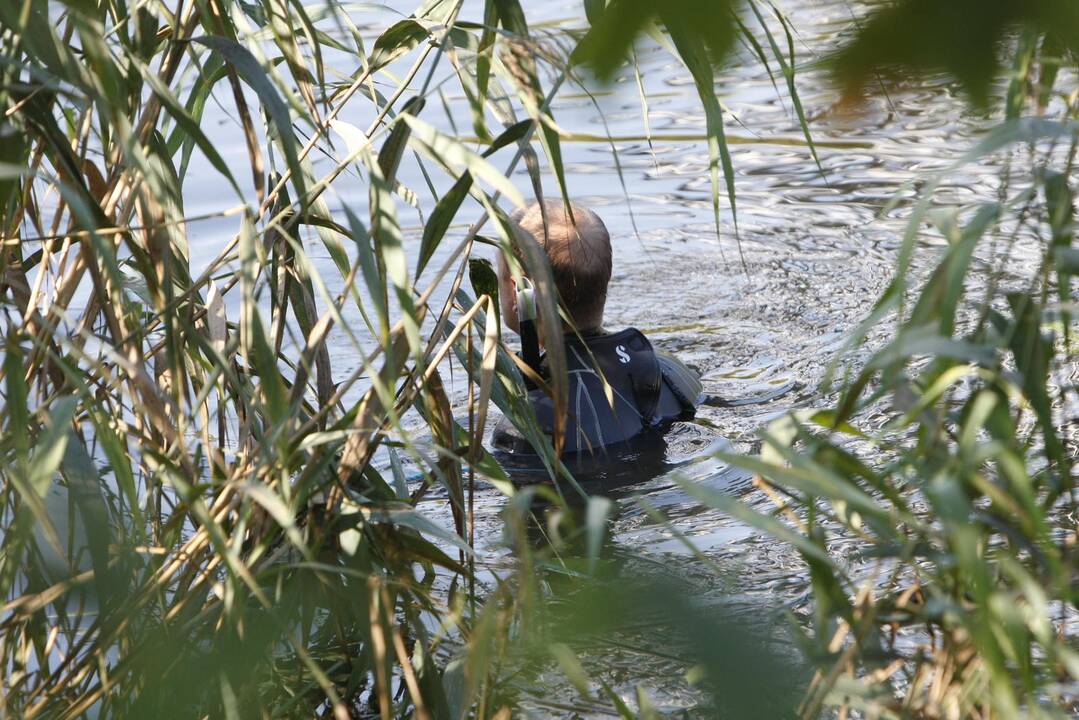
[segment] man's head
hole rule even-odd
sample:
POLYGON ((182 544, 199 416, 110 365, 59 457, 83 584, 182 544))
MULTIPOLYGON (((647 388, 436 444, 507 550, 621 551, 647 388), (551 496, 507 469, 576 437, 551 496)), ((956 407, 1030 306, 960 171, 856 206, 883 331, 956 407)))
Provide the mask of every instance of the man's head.
MULTIPOLYGON (((592 211, 576 203, 570 203, 572 218, 566 211, 564 202, 560 197, 534 203, 510 215, 521 230, 531 236, 547 252, 556 288, 577 330, 588 330, 600 327, 612 270, 612 251, 608 232, 601 219, 592 211)), ((499 255, 500 297, 504 322, 514 330, 518 329, 515 285, 506 260, 499 255)))

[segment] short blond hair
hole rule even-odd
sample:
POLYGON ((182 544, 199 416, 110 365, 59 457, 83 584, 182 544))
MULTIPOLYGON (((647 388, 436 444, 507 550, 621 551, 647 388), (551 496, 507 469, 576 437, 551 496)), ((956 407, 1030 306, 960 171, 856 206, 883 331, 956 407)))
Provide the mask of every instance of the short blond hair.
POLYGON ((555 284, 565 308, 578 328, 589 329, 601 323, 612 272, 612 252, 609 234, 602 220, 590 209, 571 201, 567 214, 566 202, 560 198, 549 198, 514 211, 510 217, 542 247, 548 256, 555 284))

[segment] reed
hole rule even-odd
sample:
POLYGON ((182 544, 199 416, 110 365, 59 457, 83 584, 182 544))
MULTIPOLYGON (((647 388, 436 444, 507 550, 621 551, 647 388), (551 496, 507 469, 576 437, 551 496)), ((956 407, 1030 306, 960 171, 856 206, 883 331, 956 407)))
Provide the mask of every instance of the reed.
POLYGON ((1044 20, 1072 8, 1048 2, 1036 11, 993 5, 985 25, 965 41, 994 54, 1010 48, 1010 81, 1002 86, 996 57, 963 74, 958 58, 932 45, 932 39, 958 30, 962 18, 949 8, 908 2, 885 8, 868 18, 862 34, 836 57, 839 79, 862 82, 880 62, 893 74, 946 70, 963 83, 975 103, 997 98, 1000 122, 952 167, 928 177, 908 205, 912 215, 898 255, 896 276, 847 346, 872 351, 864 364, 837 357, 825 390, 836 400, 788 415, 763 431, 760 455, 726 457, 753 472, 764 497, 737 499, 684 483, 685 490, 709 506, 720 507, 794 547, 807 565, 814 602, 811 620, 795 624, 802 634, 805 654, 819 668, 799 711, 803 717, 958 718, 1069 718, 1079 706, 1079 649, 1075 643, 1079 612, 1074 419, 1067 416, 1075 401, 1075 163, 1079 137, 1075 88, 1059 81, 1061 66, 1074 64, 1074 25, 1048 28, 1044 20), (999 197, 964 207, 935 206, 936 188, 966 164, 992 157, 1002 161, 999 197), (912 259, 929 236, 945 241, 927 277, 912 270, 912 259), (1007 259, 1018 250, 1039 253, 1034 272, 1018 274, 1007 259), (891 328, 883 346, 865 348, 868 331, 883 324, 891 328), (854 556, 840 560, 829 550, 844 541, 855 544, 854 556), (885 45, 870 43, 884 33, 896 33, 885 45))
MULTIPOLYGON (((503 248, 537 282, 545 327, 558 327, 558 301, 542 254, 515 238, 503 207, 523 202, 510 177, 523 160, 534 187, 566 191, 560 143, 572 141, 550 112, 552 97, 592 72, 608 78, 644 33, 686 66, 704 105, 716 226, 722 202, 735 211, 737 189, 713 72, 736 42, 782 75, 810 152, 817 153, 797 91, 792 29, 777 8, 756 2, 586 3, 590 30, 533 30, 516 0, 486 0, 481 21, 464 20, 461 0, 428 0, 366 43, 350 2, 19 0, 0 3, 0 291, 2 346, 0 434, 0 656, 4 711, 18 717, 510 717, 520 702, 522 666, 553 659, 589 704, 627 716, 655 716, 643 695, 634 711, 609 687, 594 695, 569 636, 557 634, 547 571, 567 565, 557 544, 537 551, 526 529, 536 496, 560 508, 576 486, 525 401, 518 362, 501 337, 490 270, 471 256, 479 243, 503 248), (554 488, 518 491, 481 444, 492 403, 541 448, 554 488), (486 573, 476 559, 472 494, 481 481, 509 495, 505 525, 518 557, 509 576, 486 573), (207 107, 224 102, 247 161, 240 166, 206 131, 207 107), (439 131, 430 117, 450 90, 468 97, 472 133, 439 131), (234 233, 212 258, 194 257, 192 228, 209 221, 233 223, 234 233), (222 210, 197 216, 185 210, 185 190, 197 182, 232 194, 222 210), (436 490, 451 508, 453 530, 433 524, 415 506, 436 490), (406 187, 398 176, 404 158, 421 166, 426 186, 406 187), (463 401, 446 390, 449 367, 467 384, 463 401), (359 182, 367 201, 347 202, 345 181, 359 182), (419 238, 400 218, 422 209, 419 238), (357 360, 346 368, 336 358, 344 347, 357 360), (539 177, 539 151, 554 177, 539 177)), ((1048 152, 1027 186, 995 204, 940 221, 951 244, 939 271, 919 290, 905 272, 920 227, 913 221, 895 283, 867 323, 898 313, 895 341, 844 383, 838 406, 772 429, 763 458, 738 458, 778 492, 794 525, 688 486, 705 503, 722 504, 795 545, 810 565, 817 605, 806 647, 823 668, 805 703, 808 716, 827 702, 900 717, 1052 711, 1063 681, 1077 678, 1074 640, 1060 633, 1057 613, 1075 613, 1076 544, 1060 517, 1075 510, 1071 441, 1060 435, 1054 371, 1071 350, 1071 179, 1075 128, 1063 119, 1009 123, 981 149, 1065 137, 1068 153, 1048 152), (996 237, 1009 215, 1044 233, 1044 271, 1005 301, 991 294, 968 316, 960 292, 979 238, 996 237), (844 575, 824 549, 829 533, 854 533, 883 561, 872 583, 844 575), (899 398, 894 423, 883 432, 859 427, 860 411, 888 396, 899 398), (863 463, 845 437, 874 444, 887 463, 863 463)), ((1059 47, 1034 34, 1020 48, 1014 105, 1034 87, 1048 98, 1059 47)), ((734 629, 680 606, 679 621, 700 620, 695 660, 719 673, 732 660, 714 642, 734 629)), ((585 578, 593 577, 605 506, 594 498, 575 533, 587 541, 585 578)), ((556 402, 566 405, 559 337, 547 338, 556 402)))
MULTIPOLYGON (((520 372, 500 336, 494 288, 470 257, 478 242, 508 249, 515 240, 502 207, 523 202, 509 177, 523 159, 538 192, 537 146, 564 192, 560 129, 548 108, 559 87, 582 82, 570 53, 580 34, 565 29, 535 35, 516 0, 485 3, 482 23, 463 21, 461 1, 428 0, 367 43, 349 3, 302 4, 299 0, 134 2, 122 0, 22 0, 0 4, 0 298, 3 310, 0 515, 4 529, 0 571, 4 711, 20 717, 146 716, 211 717, 354 715, 456 717, 504 712, 492 693, 514 620, 538 602, 533 595, 477 581, 471 496, 478 481, 515 491, 481 443, 492 401, 542 449, 551 475, 571 481, 524 400, 520 372), (427 119, 448 91, 468 97, 474 138, 445 134, 427 119), (192 252, 192 230, 210 221, 233 224, 233 236, 209 259, 192 252), (444 530, 416 512, 416 503, 435 486, 445 493, 456 527, 444 530), (245 150, 240 164, 207 129, 207 109, 220 102, 235 123, 225 142, 245 150), (223 210, 194 215, 184 208, 192 185, 221 187, 223 210), (448 396, 443 376, 452 363, 468 382, 466 408, 448 396), (420 163, 427 187, 405 187, 397 177, 403 157, 420 163), (406 203, 427 212, 418 243, 401 224, 406 203), (361 183, 367 202, 349 203, 337 194, 346 179, 361 183), (431 441, 420 447, 412 412, 430 429, 431 441), (344 368, 334 358, 344 346, 359 362, 344 368), (403 462, 420 469, 420 477, 405 478, 403 462), (363 128, 344 119, 368 117, 363 128)), ((546 327, 557 327, 557 298, 542 254, 525 247, 523 267, 537 282, 546 327)), ((734 188, 720 126, 710 142, 734 188)), ((560 338, 547 339, 553 368, 559 366, 560 338)), ((696 73, 711 72, 707 60, 686 56, 696 73)), ((564 406, 565 386, 556 373, 551 388, 564 406)))

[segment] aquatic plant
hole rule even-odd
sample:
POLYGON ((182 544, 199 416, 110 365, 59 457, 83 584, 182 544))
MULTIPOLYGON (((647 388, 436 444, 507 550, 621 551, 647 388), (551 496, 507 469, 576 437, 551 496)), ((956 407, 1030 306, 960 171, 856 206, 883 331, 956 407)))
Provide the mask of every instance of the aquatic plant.
MULTIPOLYGON (((308 6, 296 0, 136 2, 120 0, 21 0, 0 3, 0 299, 3 338, 0 485, 0 657, 5 711, 17 716, 321 716, 509 717, 516 702, 513 674, 532 657, 552 658, 587 697, 591 692, 567 639, 549 633, 547 589, 535 571, 554 551, 532 551, 525 526, 536 492, 559 506, 557 491, 516 492, 481 444, 491 401, 541 448, 557 490, 574 486, 522 399, 520 370, 500 335, 490 268, 470 257, 476 244, 515 244, 499 200, 522 201, 509 177, 523 160, 536 192, 566 184, 552 97, 591 68, 608 77, 642 31, 686 65, 706 111, 713 209, 737 199, 712 66, 735 41, 782 74, 810 150, 814 149, 796 89, 792 31, 777 9, 755 2, 587 3, 592 33, 534 32, 515 0, 487 0, 481 22, 461 20, 462 2, 429 0, 368 42, 347 2, 308 6), (508 494, 507 533, 518 554, 513 572, 491 577, 475 567, 474 483, 493 482, 508 494), (473 137, 438 129, 429 116, 451 86, 468 98, 473 137), (185 187, 216 184, 236 194, 232 207, 198 216, 185 210, 185 187), (200 223, 234 223, 232 239, 212 258, 197 257, 190 239, 200 223), (206 127, 208 107, 227 105, 232 143, 247 155, 242 166, 206 127), (437 493, 450 506, 455 528, 440 528, 415 510, 420 498, 437 493), (406 187, 398 177, 403 161, 422 165, 425 187, 406 187), (416 234, 401 221, 405 204, 426 212, 416 234), (451 365, 466 387, 454 396, 443 377, 451 365), (554 178, 541 183, 537 144, 554 178), (351 181, 362 189, 359 202, 342 189, 351 181), (319 254, 337 274, 323 277, 319 254), (787 31, 777 38, 765 16, 787 31)), ((911 677, 912 708, 930 667, 963 669, 946 677, 954 708, 1003 713, 1054 693, 1047 674, 1062 667, 1075 678, 1069 640, 1052 635, 1037 597, 1074 608, 1074 540, 1049 521, 1073 495, 1069 455, 1047 394, 1049 357, 1063 346, 1031 331, 1049 312, 1065 335, 1069 299, 1050 292, 1075 266, 1070 240, 1069 154, 1064 173, 1037 175, 1038 188, 1018 197, 1055 219, 1044 273, 1024 296, 959 323, 957 292, 973 243, 1017 202, 943 223, 957 240, 925 300, 904 312, 909 281, 903 272, 875 314, 903 310, 897 343, 854 378, 837 411, 790 422, 756 466, 774 487, 795 488, 786 510, 806 509, 802 536, 764 516, 749 516, 803 551, 813 568, 818 622, 808 645, 828 672, 815 684, 806 712, 862 688, 865 707, 902 714, 872 652, 883 619, 944 630, 949 652, 887 658, 911 677), (858 596, 820 544, 839 525, 867 540, 911 570, 930 548, 940 577, 886 603, 888 586, 858 596), (911 453, 901 426, 872 439, 897 458, 894 467, 869 468, 834 435, 855 428, 871 380, 879 395, 917 388, 926 399, 902 406, 902 426, 925 422, 919 451, 911 453), (980 383, 969 396, 947 391, 962 373, 980 383), (913 501, 940 487, 935 518, 913 501), (967 700, 994 677, 993 706, 967 700), (929 469, 941 480, 922 491, 916 481, 929 469), (942 357, 925 366, 905 361, 928 354, 942 357), (997 441, 979 443, 981 426, 997 441)), ((558 309, 542 253, 520 247, 551 328, 558 309)), ((593 566, 604 506, 596 500, 579 528, 593 566)), ((607 687, 603 701, 625 717, 652 715, 642 695, 635 711, 607 687)), ((1016 97, 1053 84, 1025 69, 1016 97)), ((554 394, 561 399, 558 338, 550 338, 554 394)), ((1054 54, 1032 37, 1020 52, 1039 52, 1047 69, 1054 54)), ((722 664, 730 657, 698 645, 697 661, 722 664)), ((723 630, 722 618, 700 618, 703 639, 723 630)), ((1050 127, 1010 125, 1022 140, 1050 127)))
MULTIPOLYGON (((517 244, 498 199, 523 202, 509 177, 523 160, 538 194, 543 191, 534 139, 562 190, 561 131, 548 108, 560 86, 579 82, 572 32, 531 33, 522 7, 514 0, 485 3, 482 22, 461 20, 462 2, 430 0, 384 29, 374 42, 354 24, 357 7, 334 0, 315 7, 294 0, 137 2, 118 0, 0 2, 0 299, 3 345, 0 457, 0 599, 0 654, 5 712, 22 717, 130 716, 135 717, 355 715, 446 717, 507 715, 509 706, 495 684, 508 639, 536 611, 526 551, 515 578, 477 581, 472 490, 481 480, 515 492, 481 444, 492 401, 543 451, 551 474, 572 483, 523 399, 520 371, 501 340, 490 268, 470 257, 475 244, 517 244), (473 135, 469 142, 425 120, 451 87, 468 97, 473 135), (194 231, 232 222, 232 238, 209 259, 193 250, 194 231), (208 213, 189 213, 186 190, 197 184, 235 195, 208 213), (414 506, 433 491, 452 507, 453 531, 430 523, 414 506), (406 188, 397 177, 402 162, 418 162, 427 186, 406 188), (422 233, 411 234, 400 218, 405 203, 420 210, 422 233), (218 103, 233 124, 211 133, 206 119, 218 103), (443 378, 451 364, 467 388, 452 399, 443 378), (351 181, 367 201, 341 192, 351 181)), ((542 252, 525 245, 523 266, 537 284, 545 327, 557 327, 557 301, 542 252)), ((717 219, 719 157, 734 205, 731 171, 715 97, 709 94, 717 219)), ((702 39, 692 34, 675 40, 703 91, 712 83, 702 39)), ((557 336, 547 341, 556 398, 564 398, 557 336)))
MULTIPOLYGON (((850 342, 849 349, 864 349, 868 330, 881 325, 894 327, 863 363, 837 358, 827 392, 836 402, 788 415, 763 431, 760 455, 726 457, 757 474, 756 486, 775 501, 772 511, 685 483, 684 488, 703 502, 726 510, 793 546, 808 566, 813 594, 811 617, 794 625, 802 629, 805 653, 819 668, 800 711, 807 718, 838 707, 839 716, 938 718, 1071 717, 1079 705, 1079 549, 1074 435, 1075 379, 1075 162, 1079 136, 1075 87, 1056 88, 1059 67, 1073 64, 1074 22, 1049 31, 1039 22, 1010 37, 1013 56, 1010 83, 997 89, 1002 118, 956 165, 926 178, 919 190, 896 199, 886 213, 904 204, 911 213, 894 278, 850 342), (936 204, 936 188, 965 164, 992 156, 1004 159, 998 199, 960 208, 936 204), (1035 253, 1034 273, 1019 273, 1007 260, 1016 252, 1035 253), (916 253, 936 253, 928 277, 911 269, 916 253), (849 543, 854 553, 840 560, 831 549, 849 543), (929 236, 944 241, 925 246, 920 241, 929 236)), ((951 69, 977 99, 986 99, 997 68, 987 60, 970 75, 939 61, 938 48, 919 54, 919 45, 906 46, 914 60, 868 42, 887 28, 901 35, 953 8, 936 3, 934 13, 917 15, 925 3, 909 2, 883 9, 866 21, 867 32, 838 55, 841 79, 868 76, 880 60, 896 73, 951 69)), ((968 42, 994 43, 1008 36, 978 36, 968 42)), ((1074 10, 1071 5, 1044 3, 1041 9, 1074 10)), ((1005 32, 995 20, 991 32, 1005 32)))
MULTIPOLYGON (((0 6, 3 182, 0 186, 4 328, 3 479, 2 654, 5 706, 17 716, 220 716, 350 714, 457 716, 472 704, 487 672, 473 652, 467 673, 445 674, 433 655, 443 642, 475 643, 486 616, 477 617, 469 494, 477 477, 508 485, 480 444, 491 395, 510 413, 522 414, 519 374, 501 347, 489 292, 470 297, 461 287, 483 215, 449 248, 440 248, 470 195, 493 216, 500 243, 510 242, 497 194, 522 202, 506 175, 528 154, 537 129, 557 153, 557 135, 541 121, 547 109, 521 15, 490 9, 485 27, 458 23, 462 3, 430 2, 391 26, 368 48, 344 3, 314 9, 297 2, 30 2, 0 6), (438 67, 456 68, 473 96, 482 155, 419 119, 438 67), (396 204, 416 196, 394 178, 407 151, 454 182, 433 200, 411 271, 396 204), (249 165, 239 169, 204 130, 207 107, 222 100, 223 88, 249 165), (213 259, 192 257, 190 229, 214 218, 235 218, 235 235, 213 259), (185 212, 185 186, 212 182, 236 194, 233 208, 202 218, 185 212), (467 428, 455 420, 441 375, 454 352, 469 379, 467 428), (415 511, 416 502, 433 486, 441 486, 454 510, 455 532, 439 528, 415 511), (370 194, 364 210, 345 202, 334 215, 328 200, 346 173, 360 176, 370 194), (421 450, 401 416, 413 406, 430 428, 435 443, 421 450), (459 593, 435 592, 435 582, 454 575, 465 578, 473 610, 465 614, 459 593), (365 130, 337 118, 349 102, 364 98, 371 121, 365 130), (340 276, 323 278, 312 259, 315 251, 328 254, 340 276), (351 75, 334 79, 324 56, 347 56, 351 75), (483 114, 489 106, 506 127, 496 138, 487 133, 483 114), (330 338, 357 358, 345 368, 332 360, 330 338), (402 457, 424 469, 418 483, 405 484, 402 457), (371 462, 382 447, 393 471, 384 477, 371 462), (490 156, 504 147, 514 154, 500 170, 490 156), (494 46, 500 20, 512 37, 494 46), (415 55, 401 77, 394 60, 415 55), (314 161, 320 152, 332 159, 321 171, 314 161)), ((543 287, 545 267, 531 267, 543 287)))

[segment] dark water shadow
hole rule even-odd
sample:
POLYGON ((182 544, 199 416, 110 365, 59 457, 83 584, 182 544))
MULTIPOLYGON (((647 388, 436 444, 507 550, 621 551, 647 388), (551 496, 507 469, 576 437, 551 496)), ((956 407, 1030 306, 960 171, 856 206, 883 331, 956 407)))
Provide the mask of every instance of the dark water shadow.
MULTIPOLYGON (((690 422, 677 422, 661 429, 648 430, 627 441, 603 447, 591 452, 585 451, 563 455, 563 462, 588 496, 599 495, 615 498, 624 497, 635 489, 695 463, 708 460, 717 452, 731 449, 731 443, 706 425, 690 422)), ((551 484, 548 474, 537 454, 494 450, 493 454, 516 485, 551 484)), ((568 502, 582 500, 577 492, 565 492, 568 502)))
MULTIPOLYGON (((557 601, 550 609, 554 640, 572 647, 592 677, 617 688, 628 678, 672 678, 656 695, 664 716, 678 708, 677 718, 791 718, 813 672, 800 653, 780 605, 760 598, 749 599, 741 586, 742 567, 718 568, 702 586, 700 568, 681 562, 663 562, 636 538, 622 538, 618 528, 631 523, 662 523, 646 516, 642 501, 672 517, 704 511, 672 479, 677 475, 735 494, 748 484, 748 476, 714 457, 718 451, 732 451, 732 443, 706 424, 681 422, 595 453, 580 453, 562 458, 587 496, 562 488, 566 506, 557 506, 535 493, 524 530, 529 545, 549 560, 533 565, 557 601), (597 497, 607 499, 607 515, 598 528, 593 514, 597 497), (558 513, 561 532, 553 535, 550 513, 558 513)), ((518 453, 496 455, 515 483, 527 485, 549 482, 537 456, 518 453)))

